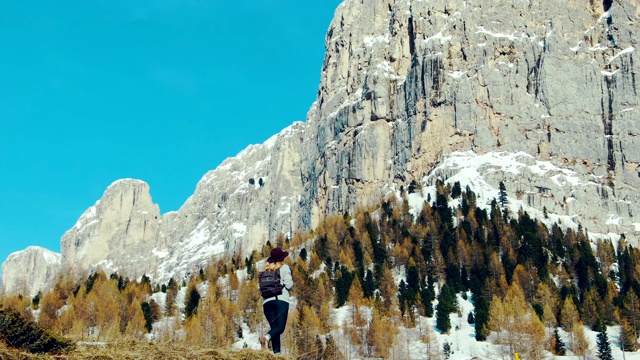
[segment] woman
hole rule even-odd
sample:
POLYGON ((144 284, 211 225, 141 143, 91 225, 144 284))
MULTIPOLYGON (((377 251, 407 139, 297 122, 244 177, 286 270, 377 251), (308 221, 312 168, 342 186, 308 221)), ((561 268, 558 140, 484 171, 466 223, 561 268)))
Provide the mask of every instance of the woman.
POLYGON ((286 326, 288 314, 290 296, 289 292, 293 286, 293 282, 290 267, 283 262, 289 253, 279 248, 274 248, 271 252, 264 270, 279 270, 281 282, 284 286, 280 295, 263 299, 263 309, 270 326, 270 330, 266 335, 259 338, 262 349, 267 349, 267 344, 270 340, 274 354, 280 353, 281 349, 280 335, 284 332, 286 326))

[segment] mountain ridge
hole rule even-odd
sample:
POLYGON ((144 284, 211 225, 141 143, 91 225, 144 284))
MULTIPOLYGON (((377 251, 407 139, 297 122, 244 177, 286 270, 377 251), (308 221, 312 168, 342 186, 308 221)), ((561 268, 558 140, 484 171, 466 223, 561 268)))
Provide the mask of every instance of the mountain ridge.
POLYGON ((636 74, 640 69, 636 58, 638 6, 636 2, 614 3, 605 11, 595 3, 509 2, 456 1, 443 4, 423 1, 347 0, 338 7, 325 39, 326 52, 317 98, 310 108, 306 122, 293 124, 263 144, 250 146, 203 176, 193 193, 178 211, 160 215, 150 198, 147 185, 132 184, 114 198, 99 204, 109 216, 79 229, 72 228, 62 239, 63 266, 86 272, 97 265, 137 278, 147 273, 155 282, 167 281, 169 272, 180 277, 203 266, 209 258, 249 253, 281 233, 289 234, 298 229, 312 229, 325 216, 377 204, 385 195, 426 176, 451 154, 468 150, 480 155, 496 151, 511 153, 520 152, 593 181, 594 187, 566 191, 549 179, 503 173, 504 179, 492 178, 492 185, 504 180, 508 190, 553 213, 580 217, 580 224, 597 233, 609 234, 609 227, 624 233, 632 241, 638 241, 636 221, 640 159, 636 74), (606 223, 616 218, 619 225, 606 223))

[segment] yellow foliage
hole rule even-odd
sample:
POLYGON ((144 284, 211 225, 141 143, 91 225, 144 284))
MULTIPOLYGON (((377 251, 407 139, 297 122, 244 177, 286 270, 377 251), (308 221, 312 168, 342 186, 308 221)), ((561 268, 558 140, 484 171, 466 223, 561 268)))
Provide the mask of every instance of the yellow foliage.
POLYGON ((101 330, 101 334, 103 328, 108 328, 119 321, 118 317, 119 311, 119 291, 115 281, 107 281, 100 284, 96 290, 95 286, 94 284, 94 289, 90 294, 91 296, 95 294, 94 303, 96 314, 96 319, 97 325, 101 330))
POLYGON ((39 325, 46 329, 54 331, 59 329, 56 328, 57 323, 58 319, 57 311, 65 304, 61 301, 57 292, 48 292, 41 297, 40 304, 40 313, 38 321, 39 325))
POLYGON ((512 286, 508 289, 506 296, 502 300, 499 296, 494 296, 490 309, 489 320, 489 329, 493 331, 492 338, 494 343, 501 345, 500 350, 500 355, 519 353, 526 358, 539 359, 543 356, 545 341, 545 331, 544 326, 537 316, 532 308, 528 304, 525 299, 522 289, 514 282, 512 286))
POLYGON ((308 271, 311 273, 317 271, 322 263, 316 252, 311 252, 311 254, 309 258, 309 262, 308 271))
POLYGON ((370 355, 378 357, 387 358, 389 355, 389 351, 393 346, 398 330, 391 319, 388 317, 383 315, 374 309, 367 333, 367 343, 371 348, 370 355))
POLYGON ((130 306, 128 307, 126 327, 124 331, 124 334, 140 339, 143 338, 145 331, 146 333, 145 324, 145 320, 144 315, 142 311, 141 304, 137 299, 134 299, 130 306))
POLYGON ((543 321, 547 327, 553 327, 557 324, 557 320, 555 315, 558 307, 559 300, 552 292, 550 287, 544 283, 541 283, 538 287, 535 297, 535 302, 541 304, 543 311, 543 321))
POLYGON ((394 313, 399 311, 398 304, 398 297, 397 299, 398 288, 389 269, 384 268, 380 282, 379 287, 384 306, 387 311, 386 315, 390 316, 394 315, 394 313))
POLYGON ((204 299, 201 299, 198 309, 197 315, 194 319, 194 324, 191 324, 193 331, 197 330, 202 332, 204 335, 203 339, 204 343, 203 345, 208 347, 217 346, 225 347, 230 345, 234 338, 236 330, 234 319, 238 314, 238 309, 236 305, 224 297, 220 297, 216 288, 211 286, 204 299))
POLYGON ((327 217, 318 227, 316 230, 317 235, 326 239, 325 249, 329 257, 333 259, 337 259, 340 251, 340 240, 346 239, 349 235, 348 228, 343 217, 340 215, 333 215, 327 217))
POLYGON ((197 314, 187 319, 183 325, 183 329, 185 332, 185 345, 192 347, 202 346, 205 344, 205 340, 206 334, 203 330, 201 321, 197 314))
POLYGON ((436 336, 435 332, 431 326, 427 326, 426 330, 419 340, 426 344, 426 359, 431 360, 440 359, 441 352, 439 343, 436 336))
POLYGON ((291 330, 285 332, 285 346, 294 349, 295 353, 301 356, 313 357, 314 355, 319 357, 321 354, 317 353, 322 349, 316 349, 316 337, 322 332, 322 321, 311 307, 306 305, 301 305, 298 310, 293 310, 288 318, 287 328, 291 330))
POLYGON ((577 323, 573 328, 573 332, 571 348, 575 355, 579 356, 579 358, 584 360, 591 354, 591 350, 589 342, 586 337, 582 323, 577 323))
POLYGON ((406 263, 409 258, 409 254, 408 250, 406 246, 393 246, 391 250, 391 255, 395 260, 398 263, 402 264, 406 263))
POLYGON ((241 312, 244 320, 245 320, 251 329, 255 329, 257 325, 261 322, 263 317, 261 296, 258 290, 258 285, 257 278, 251 279, 253 280, 243 282, 240 287, 238 296, 237 305, 241 312))
POLYGON ((580 316, 571 296, 569 296, 564 300, 560 316, 560 323, 565 331, 571 331, 574 326, 580 322, 580 316))
POLYGON ((534 298, 537 288, 538 283, 540 282, 535 269, 531 268, 527 269, 522 265, 518 264, 514 270, 513 275, 513 281, 517 283, 523 291, 524 295, 528 302, 532 302, 534 298))
POLYGON ((363 289, 360 281, 357 275, 353 280, 351 286, 349 290, 348 298, 347 299, 348 303, 358 306, 363 304, 365 300, 363 289))
MULTIPOLYGON (((239 280, 235 272, 236 271, 230 271, 228 274, 229 281, 228 284, 232 294, 239 289, 240 283, 239 285, 239 280)), ((232 296, 228 296, 230 300, 235 300, 232 296)))
POLYGON ((31 301, 28 297, 24 297, 21 295, 13 295, 15 296, 7 297, 2 299, 2 308, 10 308, 16 311, 27 320, 34 320, 31 311, 31 301))
POLYGON ((72 306, 64 311, 61 312, 58 322, 59 322, 59 329, 62 335, 68 335, 73 327, 74 323, 76 320, 75 312, 72 310, 72 306))
POLYGON ((354 257, 352 248, 350 246, 348 249, 344 249, 340 251, 339 258, 338 257, 340 264, 341 264, 345 266, 349 269, 354 269, 353 261, 354 257))
POLYGON ((71 297, 73 292, 76 288, 78 283, 76 278, 70 273, 63 274, 59 276, 57 281, 54 287, 54 292, 58 293, 58 297, 63 301, 65 301, 70 297, 71 297))

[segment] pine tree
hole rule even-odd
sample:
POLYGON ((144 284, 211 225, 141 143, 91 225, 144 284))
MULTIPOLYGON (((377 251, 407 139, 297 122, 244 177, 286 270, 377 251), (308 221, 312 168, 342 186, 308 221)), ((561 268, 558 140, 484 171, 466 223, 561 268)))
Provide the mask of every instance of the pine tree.
POLYGON ((398 290, 398 294, 397 296, 398 300, 399 308, 401 312, 402 316, 404 316, 407 310, 409 300, 407 296, 407 287, 405 282, 403 278, 399 283, 398 290))
POLYGON ((373 297, 373 296, 375 289, 375 283, 373 275, 373 273, 371 270, 367 270, 366 273, 365 277, 363 281, 363 292, 365 297, 369 298, 373 297))
POLYGON ((353 276, 351 272, 343 265, 340 270, 336 274, 335 286, 336 292, 336 303, 337 307, 341 307, 346 303, 353 280, 353 276))
POLYGON ((610 343, 608 337, 606 327, 600 318, 597 325, 598 329, 597 342, 598 353, 598 357, 603 360, 613 360, 610 343))
POLYGON ((479 341, 485 341, 489 334, 488 326, 490 306, 489 303, 485 297, 481 295, 474 294, 472 298, 474 303, 475 334, 475 339, 479 341))
POLYGON ((453 186, 451 193, 451 197, 454 199, 458 198, 462 193, 461 186, 459 181, 456 181, 453 186))
POLYGON ((452 289, 446 284, 444 284, 441 289, 440 293, 438 296, 438 303, 436 307, 436 327, 444 333, 448 333, 451 327, 451 324, 449 314, 457 310, 457 301, 452 289))
POLYGON ((153 316, 150 304, 147 302, 143 302, 142 304, 141 302, 141 307, 145 321, 145 329, 146 329, 149 334, 152 330, 153 316))
POLYGON ((407 282, 407 296, 411 302, 415 302, 416 296, 419 292, 420 288, 420 278, 419 271, 413 260, 414 259, 410 259, 410 265, 406 266, 407 282))
POLYGON ((556 328, 553 335, 554 337, 554 343, 553 352, 555 355, 564 356, 566 353, 566 348, 564 343, 560 337, 559 334, 558 329, 556 328))
POLYGON ((449 359, 452 353, 451 346, 445 339, 445 341, 443 345, 443 352, 445 359, 449 359))
POLYGON ((508 204, 508 200, 506 191, 506 187, 503 181, 500 181, 499 186, 499 196, 498 200, 500 204, 501 207, 505 207, 506 204, 508 204))
POLYGON ((475 323, 475 319, 473 313, 474 312, 469 312, 467 318, 468 325, 469 324, 473 324, 475 323))
POLYGON ((451 324, 449 314, 450 314, 446 309, 449 307, 441 302, 440 301, 436 307, 436 326, 440 331, 444 333, 448 333, 451 327, 451 324))
POLYGON ((197 313, 198 306, 201 296, 198 291, 196 287, 194 282, 190 282, 185 299, 185 312, 186 318, 189 318, 197 313))
POLYGON ((426 285, 422 289, 420 295, 424 312, 426 317, 433 317, 434 311, 432 301, 435 300, 435 295, 434 286, 435 280, 430 274, 427 278, 426 285))

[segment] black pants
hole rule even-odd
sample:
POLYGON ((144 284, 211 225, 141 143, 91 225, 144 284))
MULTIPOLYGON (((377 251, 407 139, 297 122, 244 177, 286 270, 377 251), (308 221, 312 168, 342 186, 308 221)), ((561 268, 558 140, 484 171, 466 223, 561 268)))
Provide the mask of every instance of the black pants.
POLYGON ((264 314, 268 321, 271 329, 268 333, 270 335, 272 347, 274 353, 280 353, 281 347, 280 335, 284 332, 287 322, 289 303, 279 300, 265 302, 263 305, 264 314))

